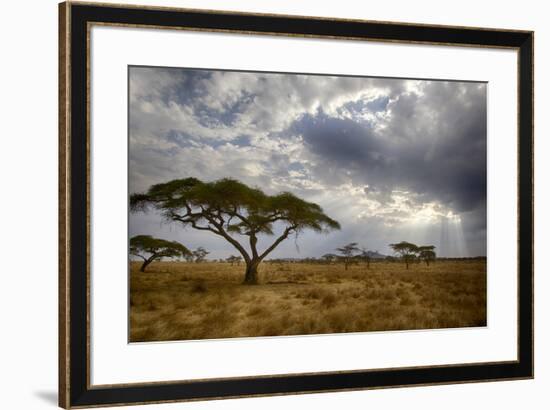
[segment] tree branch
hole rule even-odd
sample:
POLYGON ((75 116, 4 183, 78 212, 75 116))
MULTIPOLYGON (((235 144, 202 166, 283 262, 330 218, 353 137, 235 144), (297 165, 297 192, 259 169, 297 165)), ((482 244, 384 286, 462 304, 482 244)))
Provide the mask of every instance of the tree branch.
POLYGON ((152 262, 155 259, 159 257, 160 256, 156 253, 152 253, 152 254, 146 261, 148 264, 152 262))
POLYGON ((210 225, 206 226, 200 226, 196 224, 196 221, 190 221, 191 225, 194 229, 210 231, 214 233, 219 234, 217 230, 212 228, 210 225))
POLYGON ((234 216, 235 216, 239 219, 247 226, 251 229, 251 225, 249 220, 245 217, 237 212, 236 207, 234 211, 234 216))
POLYGON ((295 224, 291 226, 287 227, 281 236, 274 241, 274 243, 270 246, 259 256, 260 260, 262 260, 279 245, 282 241, 286 239, 292 231, 296 229, 296 228, 295 224))
POLYGON ((232 244, 241 254, 247 263, 251 260, 250 256, 239 242, 233 238, 224 230, 223 225, 217 222, 211 217, 207 215, 204 215, 205 219, 207 219, 209 223, 213 225, 217 229, 209 229, 213 232, 222 237, 232 244))
POLYGON ((145 261, 148 259, 146 258, 140 254, 136 253, 130 253, 133 255, 141 258, 145 261))

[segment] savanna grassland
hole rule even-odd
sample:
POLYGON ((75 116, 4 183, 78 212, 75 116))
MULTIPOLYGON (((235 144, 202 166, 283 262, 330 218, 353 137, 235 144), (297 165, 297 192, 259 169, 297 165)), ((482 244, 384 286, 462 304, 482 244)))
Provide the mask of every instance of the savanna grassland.
POLYGON ((260 285, 242 285, 244 265, 212 262, 196 263, 172 262, 156 262, 151 264, 146 272, 139 272, 139 263, 131 262, 130 307, 130 342, 315 334, 486 326, 486 262, 478 260, 458 261, 439 261, 430 265, 414 264, 407 271, 404 264, 395 262, 374 262, 368 270, 366 265, 352 265, 346 271, 343 264, 289 263, 262 263, 259 270, 260 285))

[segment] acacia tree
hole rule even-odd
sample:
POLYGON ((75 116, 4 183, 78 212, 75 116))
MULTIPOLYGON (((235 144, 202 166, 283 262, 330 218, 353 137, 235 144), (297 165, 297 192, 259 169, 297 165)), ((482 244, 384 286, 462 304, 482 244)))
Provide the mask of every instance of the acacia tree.
POLYGON ((430 262, 434 262, 436 258, 436 253, 434 250, 436 247, 432 245, 424 245, 426 246, 422 246, 418 247, 418 254, 419 258, 425 262, 428 267, 430 263, 430 262))
POLYGON ((201 246, 202 247, 199 247, 195 250, 192 253, 195 263, 199 263, 204 262, 206 257, 210 252, 201 246))
POLYGON ((165 257, 169 258, 178 257, 186 257, 192 253, 183 245, 176 241, 171 241, 155 238, 149 235, 139 235, 131 238, 130 241, 130 254, 139 257, 144 261, 140 268, 140 272, 145 272, 146 267, 155 260, 165 257))
POLYGON ((321 256, 322 260, 326 263, 329 264, 338 259, 338 256, 334 254, 330 253, 328 253, 321 256))
POLYGON ((352 261, 355 255, 354 254, 359 251, 358 244, 355 242, 353 242, 336 249, 336 250, 342 254, 342 258, 344 262, 345 270, 348 270, 348 266, 352 261))
POLYGON ((362 247, 361 250, 361 254, 360 252, 359 258, 366 263, 367 270, 368 269, 370 269, 370 265, 371 259, 370 253, 366 248, 362 247))
POLYGON ((418 246, 409 242, 404 241, 397 243, 389 245, 396 254, 404 261, 406 265, 406 269, 409 269, 409 264, 413 262, 416 258, 418 251, 418 246))
POLYGON ((242 256, 246 264, 244 284, 256 284, 258 280, 257 268, 263 259, 292 234, 297 234, 306 229, 322 232, 340 228, 338 222, 325 215, 321 207, 314 203, 307 202, 290 193, 286 192, 271 196, 233 179, 223 179, 211 182, 203 182, 195 178, 185 178, 154 185, 145 193, 133 194, 130 199, 131 211, 145 211, 151 207, 161 212, 167 220, 174 221, 198 230, 211 232, 229 242, 242 256), (258 250, 258 236, 263 234, 273 236, 275 224, 283 230, 265 250, 258 250), (234 236, 247 238, 248 245, 244 245, 234 236))

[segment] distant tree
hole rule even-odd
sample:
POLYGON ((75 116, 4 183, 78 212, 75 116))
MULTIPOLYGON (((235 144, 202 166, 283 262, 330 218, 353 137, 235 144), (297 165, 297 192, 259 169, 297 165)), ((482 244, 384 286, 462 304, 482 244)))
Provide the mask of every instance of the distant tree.
POLYGON ((193 253, 195 263, 199 263, 204 262, 206 257, 210 252, 206 250, 206 249, 202 247, 198 247, 197 249, 192 252, 192 255, 193 253))
POLYGON ((191 263, 193 262, 195 258, 193 254, 193 252, 188 253, 190 254, 184 255, 184 257, 187 263, 191 263))
POLYGON ((330 253, 328 253, 321 256, 322 260, 326 263, 330 263, 338 259, 338 257, 337 255, 330 253))
POLYGON ((353 242, 336 249, 336 250, 342 254, 342 257, 341 257, 344 262, 345 268, 345 270, 348 270, 348 267, 350 263, 352 263, 355 253, 359 251, 358 244, 355 242, 353 242))
POLYGON ((155 238, 149 235, 140 235, 130 238, 130 254, 139 257, 144 261, 140 268, 140 272, 145 272, 145 268, 154 261, 164 258, 186 257, 192 253, 183 245, 175 241, 171 241, 155 238))
POLYGON ((211 232, 229 242, 242 256, 246 264, 244 284, 256 284, 258 280, 258 267, 262 260, 292 234, 297 234, 308 229, 318 232, 325 232, 335 229, 340 229, 338 222, 325 215, 321 207, 314 203, 307 202, 290 193, 286 192, 271 196, 235 180, 227 178, 212 182, 203 182, 195 178, 187 178, 174 180, 151 186, 147 192, 131 195, 130 204, 132 212, 147 210, 151 207, 161 212, 167 220, 174 221, 198 230, 211 232), (282 229, 282 233, 263 251, 258 250, 258 235, 274 235, 274 224, 282 229), (241 235, 248 238, 249 250, 240 243, 233 235, 241 235))
POLYGON ((436 258, 436 253, 434 250, 436 247, 432 245, 427 245, 423 246, 419 246, 418 249, 418 257, 425 262, 428 267, 431 263, 429 262, 434 262, 436 258))
POLYGON ((410 263, 414 262, 417 256, 418 250, 418 246, 410 242, 402 241, 402 242, 389 245, 392 249, 402 260, 406 265, 406 269, 408 269, 410 263))
POLYGON ((360 260, 361 260, 366 263, 367 270, 368 269, 370 269, 370 264, 371 260, 370 251, 363 247, 361 247, 361 252, 359 256, 360 260))
POLYGON ((233 255, 230 255, 227 259, 226 257, 226 262, 230 263, 232 267, 235 264, 239 265, 242 260, 242 257, 233 255))

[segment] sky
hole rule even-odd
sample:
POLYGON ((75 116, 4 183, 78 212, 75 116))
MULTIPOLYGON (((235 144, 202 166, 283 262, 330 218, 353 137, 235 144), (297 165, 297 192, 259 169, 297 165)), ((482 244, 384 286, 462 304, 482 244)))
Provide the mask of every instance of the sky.
MULTIPOLYGON (((279 73, 248 72, 131 66, 129 72, 129 193, 144 192, 153 184, 188 177, 209 181, 230 177, 271 194, 290 192, 305 200, 319 204, 326 214, 340 223, 342 229, 325 234, 304 231, 284 241, 268 258, 295 258, 318 257, 352 241, 367 249, 390 255, 389 243, 407 241, 422 245, 435 245, 438 257, 486 256, 486 142, 487 138, 486 83, 279 73)), ((156 212, 131 213, 129 223, 129 236, 144 234, 177 241, 192 249, 202 246, 210 251, 209 258, 224 258, 237 252, 229 243, 213 234, 166 222, 156 212)), ((261 237, 258 248, 268 247, 274 237, 261 237)))

